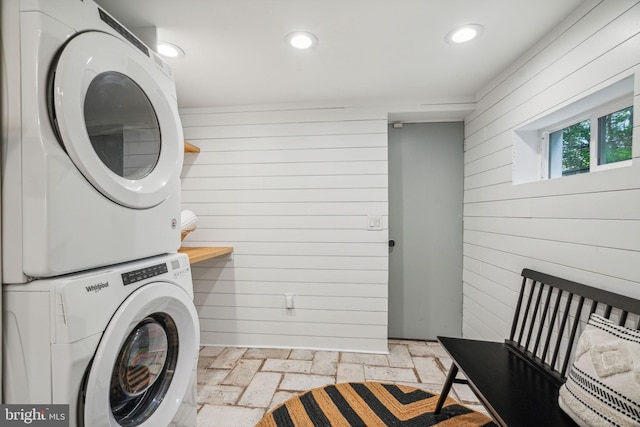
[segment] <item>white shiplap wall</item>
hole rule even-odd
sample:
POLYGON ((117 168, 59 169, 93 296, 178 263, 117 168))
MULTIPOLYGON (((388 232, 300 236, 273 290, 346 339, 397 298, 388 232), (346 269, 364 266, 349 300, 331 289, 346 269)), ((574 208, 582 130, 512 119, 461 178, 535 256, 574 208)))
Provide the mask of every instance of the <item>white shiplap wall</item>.
POLYGON ((198 228, 185 239, 184 246, 232 246, 236 249, 231 257, 207 261, 193 265, 195 300, 200 319, 202 344, 214 345, 327 349, 387 352, 388 211, 387 158, 387 112, 348 108, 262 108, 194 109, 181 111, 185 139, 201 148, 200 154, 185 154, 182 184, 183 209, 192 210, 199 218, 198 228), (385 221, 383 231, 367 231, 367 215, 381 215, 385 221), (285 293, 294 293, 294 310, 285 310, 285 293))
POLYGON ((615 0, 588 0, 562 24, 479 93, 477 108, 465 121, 464 272, 463 333, 465 337, 501 340, 507 336, 520 282, 519 274, 522 268, 527 267, 620 293, 640 298, 640 93, 640 5, 637 1, 615 0), (512 151, 514 130, 631 74, 635 74, 634 104, 635 115, 633 163, 631 167, 518 185, 512 185, 512 151))

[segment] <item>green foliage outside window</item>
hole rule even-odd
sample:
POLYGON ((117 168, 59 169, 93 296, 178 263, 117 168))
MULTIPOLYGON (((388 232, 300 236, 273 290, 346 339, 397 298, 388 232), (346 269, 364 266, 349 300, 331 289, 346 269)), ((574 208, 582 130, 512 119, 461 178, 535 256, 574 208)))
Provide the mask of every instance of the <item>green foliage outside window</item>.
MULTIPOLYGON (((588 119, 549 134, 549 177, 552 178, 589 172, 591 164, 590 146, 592 121, 588 119)), ((598 137, 596 142, 597 164, 603 165, 632 159, 633 106, 597 118, 598 137)))
POLYGON ((586 120, 563 129, 562 132, 563 145, 562 154, 562 176, 564 176, 588 172, 590 165, 590 120, 586 120))
POLYGON ((633 106, 628 108, 609 114, 598 119, 599 139, 599 164, 607 164, 632 159, 632 141, 633 119, 633 106))

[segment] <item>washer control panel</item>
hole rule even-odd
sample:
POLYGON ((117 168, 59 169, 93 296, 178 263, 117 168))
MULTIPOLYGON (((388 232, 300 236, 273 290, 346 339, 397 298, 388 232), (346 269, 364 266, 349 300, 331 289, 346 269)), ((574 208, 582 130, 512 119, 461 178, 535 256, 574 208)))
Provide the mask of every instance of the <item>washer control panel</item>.
POLYGON ((167 263, 162 263, 124 273, 121 275, 124 286, 128 285, 147 279, 163 274, 167 273, 168 271, 167 263))
POLYGON ((181 259, 176 259, 171 261, 171 267, 173 271, 173 278, 178 279, 190 276, 190 269, 188 259, 185 263, 181 263, 181 259))

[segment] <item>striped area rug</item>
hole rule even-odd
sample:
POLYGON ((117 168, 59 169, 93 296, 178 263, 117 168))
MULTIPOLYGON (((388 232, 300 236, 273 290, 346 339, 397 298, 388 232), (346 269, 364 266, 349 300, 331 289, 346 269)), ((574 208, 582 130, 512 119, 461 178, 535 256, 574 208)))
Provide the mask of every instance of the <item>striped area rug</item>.
POLYGON ((350 426, 373 427, 395 426, 412 427, 436 426, 441 427, 464 427, 495 426, 491 419, 460 404, 449 397, 439 415, 432 414, 438 399, 438 394, 433 394, 412 387, 372 382, 364 383, 346 383, 331 385, 308 391, 298 396, 291 398, 265 415, 255 427, 323 427, 327 426, 344 427, 350 426))

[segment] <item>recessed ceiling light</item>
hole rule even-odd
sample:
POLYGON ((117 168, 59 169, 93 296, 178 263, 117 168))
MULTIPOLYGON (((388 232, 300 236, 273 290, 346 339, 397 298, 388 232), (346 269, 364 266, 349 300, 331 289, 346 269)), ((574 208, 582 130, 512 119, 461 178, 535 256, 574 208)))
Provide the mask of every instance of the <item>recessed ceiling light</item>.
POLYGON ((456 28, 445 35, 445 39, 448 43, 455 44, 465 43, 470 41, 478 37, 482 33, 484 29, 481 25, 477 24, 469 24, 456 28))
POLYGON ((314 46, 319 42, 317 38, 313 33, 299 31, 291 33, 286 36, 286 40, 295 48, 305 50, 303 49, 308 49, 314 46))
POLYGON ((157 50, 160 55, 170 58, 177 58, 185 56, 185 52, 179 47, 171 43, 165 42, 160 40, 157 44, 157 50))

